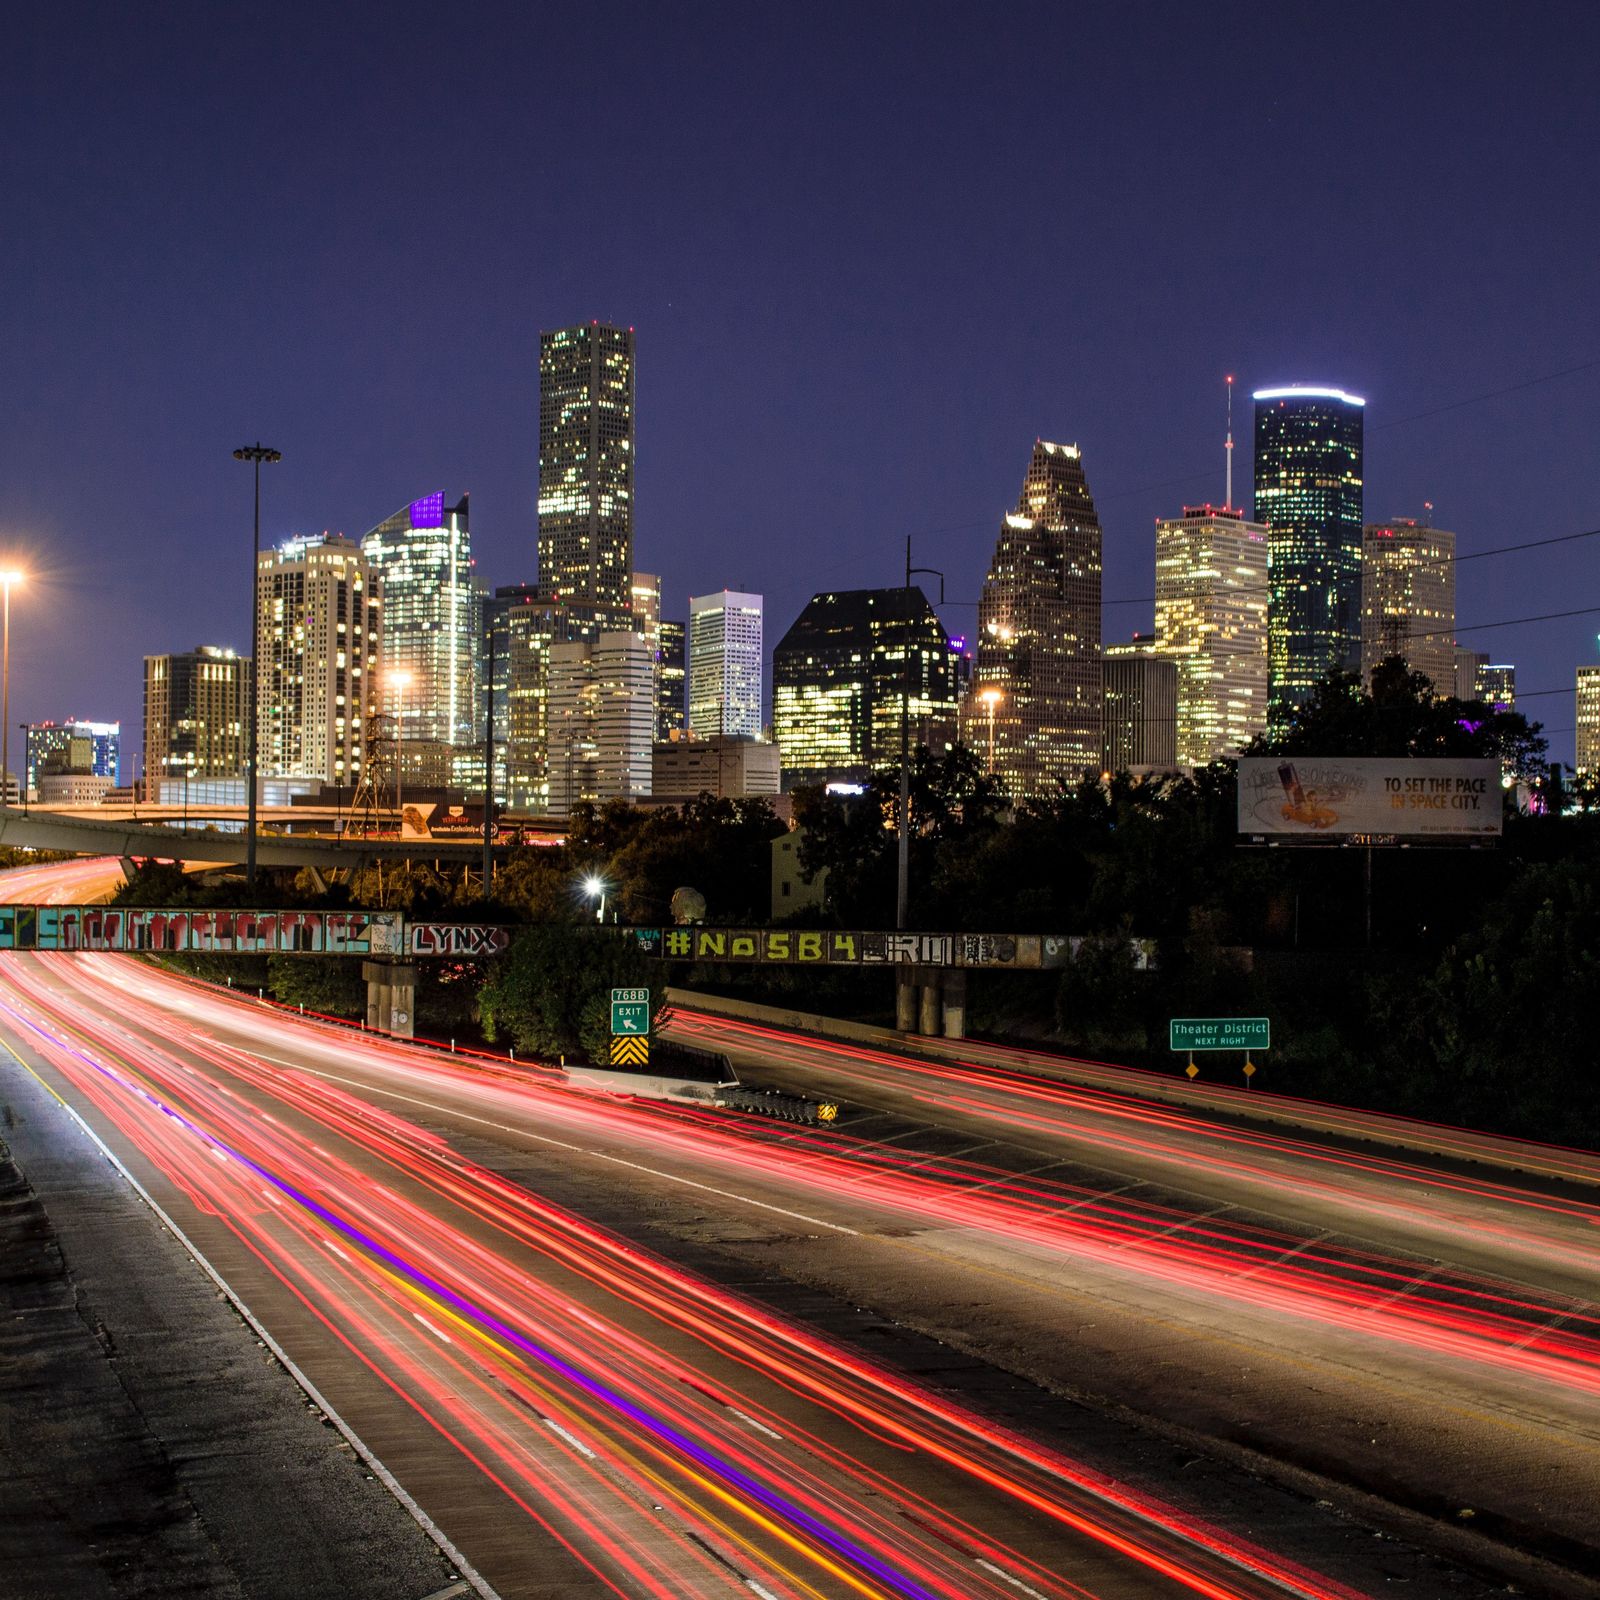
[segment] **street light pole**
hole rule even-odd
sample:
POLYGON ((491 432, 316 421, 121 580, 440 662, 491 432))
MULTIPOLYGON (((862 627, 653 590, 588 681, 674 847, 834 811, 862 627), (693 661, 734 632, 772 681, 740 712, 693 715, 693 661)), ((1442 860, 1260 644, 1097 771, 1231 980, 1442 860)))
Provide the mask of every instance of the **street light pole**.
POLYGON ((11 781, 9 763, 9 645, 11 592, 13 584, 21 582, 23 574, 16 571, 0 572, 0 584, 4 593, 3 648, 3 664, 0 668, 0 701, 4 702, 0 709, 0 780, 4 785, 4 805, 11 805, 11 781))
POLYGON ((233 451, 234 459, 252 462, 254 471, 254 511, 250 615, 251 623, 252 689, 248 727, 247 770, 247 829, 246 892, 253 894, 256 886, 257 863, 258 787, 258 727, 261 674, 258 619, 259 555, 260 547, 260 470, 263 463, 276 463, 282 459, 281 452, 258 443, 233 451))
POLYGON ((896 931, 904 931, 908 917, 910 798, 909 771, 909 718, 911 639, 913 621, 912 580, 914 575, 938 576, 940 583, 940 604, 944 604, 944 574, 937 569, 916 568, 911 565, 911 538, 906 538, 905 595, 905 613, 902 624, 903 652, 901 692, 900 765, 897 817, 897 866, 896 931))

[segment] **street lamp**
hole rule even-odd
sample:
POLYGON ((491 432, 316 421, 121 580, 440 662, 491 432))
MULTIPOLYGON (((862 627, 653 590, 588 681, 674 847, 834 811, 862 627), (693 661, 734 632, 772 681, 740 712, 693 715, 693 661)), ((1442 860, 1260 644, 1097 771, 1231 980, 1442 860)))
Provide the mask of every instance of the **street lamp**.
POLYGON ((404 695, 412 680, 412 675, 407 669, 394 669, 386 674, 385 683, 395 691, 396 715, 396 772, 395 776, 396 788, 397 837, 403 837, 404 824, 403 803, 403 768, 404 746, 403 735, 404 695))
POLYGON ((985 707, 987 719, 988 755, 988 767, 990 775, 994 774, 995 760, 995 721, 998 704, 1004 699, 1004 691, 997 685, 991 684, 980 690, 977 696, 979 703, 985 707))
POLYGON ((248 893, 253 893, 256 883, 258 783, 258 717, 261 668, 257 623, 260 537, 260 470, 263 463, 276 463, 282 459, 280 451, 262 445, 258 441, 255 445, 237 448, 233 453, 234 459, 252 462, 254 471, 254 508, 251 598, 251 650, 254 668, 249 717, 247 760, 247 828, 246 885, 248 893))
POLYGON ((23 583, 26 575, 16 570, 0 571, 0 585, 4 594, 3 664, 0 668, 0 682, 4 683, 0 691, 0 700, 4 701, 0 709, 0 761, 0 780, 4 785, 4 804, 11 805, 11 781, 9 763, 9 637, 11 593, 13 586, 23 583))
POLYGON ((583 887, 587 896, 591 898, 598 897, 597 921, 603 924, 605 907, 607 885, 604 880, 597 875, 590 875, 584 880, 583 887))

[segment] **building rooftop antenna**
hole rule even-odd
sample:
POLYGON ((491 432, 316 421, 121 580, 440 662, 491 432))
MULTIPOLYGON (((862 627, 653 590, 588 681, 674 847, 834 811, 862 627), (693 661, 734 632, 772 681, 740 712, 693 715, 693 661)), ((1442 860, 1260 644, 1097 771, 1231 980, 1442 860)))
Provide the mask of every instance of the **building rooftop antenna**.
POLYGON ((1226 492, 1224 504, 1225 509, 1232 511, 1233 454, 1234 446, 1232 428, 1232 398, 1234 378, 1231 373, 1226 377, 1227 395, 1227 429, 1225 449, 1226 469, 1226 492))

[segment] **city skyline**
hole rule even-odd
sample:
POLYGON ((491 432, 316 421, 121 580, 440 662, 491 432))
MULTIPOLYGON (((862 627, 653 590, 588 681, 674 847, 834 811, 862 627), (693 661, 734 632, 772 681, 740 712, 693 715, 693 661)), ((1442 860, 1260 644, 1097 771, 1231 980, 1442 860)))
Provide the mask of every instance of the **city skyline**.
MULTIPOLYGON (((1356 27, 1307 56, 1288 27, 1227 17, 1151 31, 1130 15, 1082 28, 1040 11, 1024 19, 954 21, 934 49, 871 17, 840 34, 801 16, 718 32, 701 60, 658 18, 624 30, 603 79, 584 88, 560 69, 578 37, 570 18, 471 39, 410 20, 380 31, 324 22, 310 63, 288 29, 245 52, 108 14, 91 41, 45 14, 25 20, 4 118, 16 171, 14 227, 28 241, 0 316, 29 387, 2 400, 10 469, 0 480, 0 542, 39 579, 16 597, 13 712, 135 719, 141 656, 191 648, 195 597, 216 608, 207 637, 245 649, 250 491, 231 449, 258 437, 285 454, 263 477, 263 536, 368 529, 379 515, 444 483, 471 491, 478 569, 498 585, 534 580, 538 330, 601 322, 639 329, 637 567, 664 576, 663 614, 683 618, 688 596, 727 586, 763 592, 776 629, 819 589, 896 583, 909 533, 918 563, 947 571, 949 600, 974 602, 1020 438, 1076 438, 1090 455, 1106 541, 1107 637, 1149 627, 1152 522, 1221 494, 1221 385, 1333 381, 1369 398, 1367 516, 1419 515, 1426 499, 1466 553, 1595 525, 1586 461, 1600 342, 1589 291, 1597 223, 1570 204, 1597 140, 1577 47, 1497 16, 1452 46, 1449 73, 1418 73, 1440 44, 1421 16, 1388 17, 1381 62, 1356 27), (420 52, 465 83, 492 129, 389 125, 383 86, 402 80, 420 52), (1269 253, 1217 245, 1170 264, 1175 237, 1225 238, 1231 220, 1278 213, 1287 193, 1309 248, 1289 274, 1269 253), (1193 104, 1246 71, 1228 122, 1188 127, 1180 147, 1150 104, 1193 104), (1074 115, 1057 127, 1036 113, 1065 46, 1092 59, 1074 115), (1074 214, 1041 220, 1027 250, 999 250, 1032 193, 1073 191, 1074 214), (471 232, 473 248, 429 254, 413 244, 433 216, 471 232), (1426 300, 1396 294, 1406 259, 1429 261, 1426 300), (189 113, 148 116, 149 82, 168 84, 189 113), (1342 150, 1333 167, 1309 169, 1303 133, 1342 150), (259 163, 270 181, 239 187, 229 176, 259 163), (576 148, 559 131, 576 124, 604 130, 576 148), (886 71, 899 85, 892 117, 880 93, 886 71), (544 226, 581 211, 590 229, 544 226)), ((1462 566, 1457 612, 1465 624, 1566 609, 1588 559, 1581 545, 1462 566)), ((1519 687, 1558 689, 1592 652, 1593 617, 1462 637, 1520 666, 1519 687)), ((973 612, 950 606, 946 625, 970 635, 973 612)), ((1241 437, 1234 478, 1248 484, 1248 441, 1241 437)))

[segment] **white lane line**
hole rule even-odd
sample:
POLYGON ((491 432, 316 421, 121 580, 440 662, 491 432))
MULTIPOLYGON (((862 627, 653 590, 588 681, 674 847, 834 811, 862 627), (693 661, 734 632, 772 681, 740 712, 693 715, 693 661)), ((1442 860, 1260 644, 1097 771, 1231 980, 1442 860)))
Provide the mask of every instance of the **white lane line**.
POLYGON ((1047 1600, 1047 1597, 1018 1578, 996 1565, 982 1558, 975 1558, 978 1565, 1034 1600, 1047 1600))
POLYGON ((453 1344, 451 1337, 445 1333, 420 1313, 414 1312, 413 1316, 424 1328, 446 1344, 453 1344))
POLYGON ((783 1436, 745 1412, 735 1407, 728 1406, 729 1412, 752 1428, 773 1440, 782 1441, 783 1436))
POLYGON ((651 1176, 754 1207, 814 1226, 854 1237, 862 1236, 859 1230, 642 1164, 623 1157, 538 1133, 373 1084, 300 1063, 280 1062, 312 1075, 367 1093, 382 1095, 446 1118, 459 1118, 502 1132, 541 1143, 579 1155, 608 1162, 651 1176))
POLYGON ((61 1106, 103 1156, 136 1193, 230 1303, 319 1410, 334 1424, 358 1455, 484 1600, 501 1600, 497 1592, 465 1558, 461 1551, 341 1416, 302 1369, 182 1229, 72 1105, 60 1099, 61 1106))
POLYGON ((587 1459, 593 1460, 597 1458, 596 1453, 568 1430, 551 1418, 544 1418, 547 1426, 587 1459))

